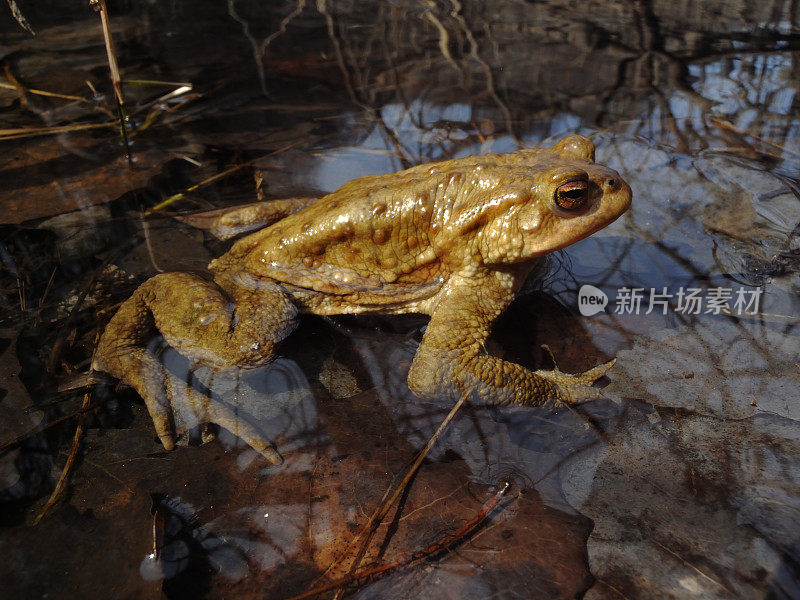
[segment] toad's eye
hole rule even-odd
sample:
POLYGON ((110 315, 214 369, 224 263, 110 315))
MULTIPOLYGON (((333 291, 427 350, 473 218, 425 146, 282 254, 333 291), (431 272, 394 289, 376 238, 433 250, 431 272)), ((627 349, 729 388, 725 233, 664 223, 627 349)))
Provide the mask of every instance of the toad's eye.
POLYGON ((561 208, 567 210, 575 210, 580 208, 586 203, 589 193, 589 186, 588 181, 582 179, 569 181, 559 186, 554 193, 554 202, 561 208))

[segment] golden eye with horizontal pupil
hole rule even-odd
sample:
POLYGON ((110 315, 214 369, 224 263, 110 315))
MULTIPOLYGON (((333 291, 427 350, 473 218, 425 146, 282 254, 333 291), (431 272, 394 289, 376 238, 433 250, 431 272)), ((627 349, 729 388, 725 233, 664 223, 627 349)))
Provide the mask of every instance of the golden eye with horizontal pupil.
POLYGON ((579 180, 571 180, 559 186, 554 193, 554 202, 561 208, 567 210, 574 210, 582 207, 588 199, 589 191, 589 183, 585 180, 581 179, 579 180))

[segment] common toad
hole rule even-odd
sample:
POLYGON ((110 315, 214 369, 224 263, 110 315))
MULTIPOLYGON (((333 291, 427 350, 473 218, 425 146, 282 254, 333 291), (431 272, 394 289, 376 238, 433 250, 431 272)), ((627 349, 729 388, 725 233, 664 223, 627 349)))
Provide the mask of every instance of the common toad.
MULTIPOLYGON (((170 394, 161 363, 146 345, 159 332, 167 343, 197 365, 256 367, 271 361, 277 345, 293 330, 299 312, 323 315, 371 313, 387 314, 420 313, 431 317, 410 369, 407 385, 419 398, 457 391, 480 403, 535 405, 551 400, 569 403, 593 393, 590 386, 612 366, 613 360, 576 376, 555 369, 533 371, 487 354, 484 345, 494 320, 507 308, 539 257, 576 242, 613 222, 631 206, 631 189, 615 171, 594 163, 594 144, 584 136, 569 135, 550 148, 462 158, 417 166, 394 174, 363 177, 350 182, 298 212, 235 243, 228 252, 208 265, 214 282, 190 273, 161 273, 142 284, 111 319, 101 339, 92 365, 134 387, 145 401, 164 448, 172 449, 175 441, 170 394)), ((274 463, 282 460, 269 442, 236 416, 219 407, 206 419, 230 429, 274 463)))

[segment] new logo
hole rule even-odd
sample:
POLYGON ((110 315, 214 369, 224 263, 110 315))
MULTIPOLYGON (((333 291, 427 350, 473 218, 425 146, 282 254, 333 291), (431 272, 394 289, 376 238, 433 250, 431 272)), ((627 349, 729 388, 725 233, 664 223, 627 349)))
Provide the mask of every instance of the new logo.
POLYGON ((608 303, 608 296, 601 290, 591 285, 586 284, 581 287, 578 294, 578 306, 580 313, 584 316, 591 316, 604 311, 608 303))

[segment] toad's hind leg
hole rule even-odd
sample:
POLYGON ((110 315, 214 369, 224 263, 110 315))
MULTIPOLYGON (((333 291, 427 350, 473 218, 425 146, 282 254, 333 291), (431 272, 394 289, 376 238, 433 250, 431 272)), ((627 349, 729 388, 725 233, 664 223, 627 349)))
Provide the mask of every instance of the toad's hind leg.
MULTIPOLYGON (((168 273, 155 276, 140 286, 128 300, 124 302, 109 323, 99 342, 92 368, 107 372, 135 388, 145 401, 159 437, 166 449, 173 449, 175 440, 172 401, 179 396, 170 392, 164 367, 148 346, 158 334, 171 346, 195 364, 206 364, 216 367, 234 366, 253 367, 265 364, 272 358, 276 346, 293 328, 297 311, 283 291, 272 282, 262 282, 259 289, 236 288, 228 295, 214 283, 188 273, 168 273)), ((281 461, 276 452, 261 438, 253 427, 240 419, 233 411, 217 405, 209 398, 204 398, 205 406, 191 406, 200 422, 213 422, 235 433, 273 462, 281 461)), ((197 391, 183 396, 197 399, 197 391)))

